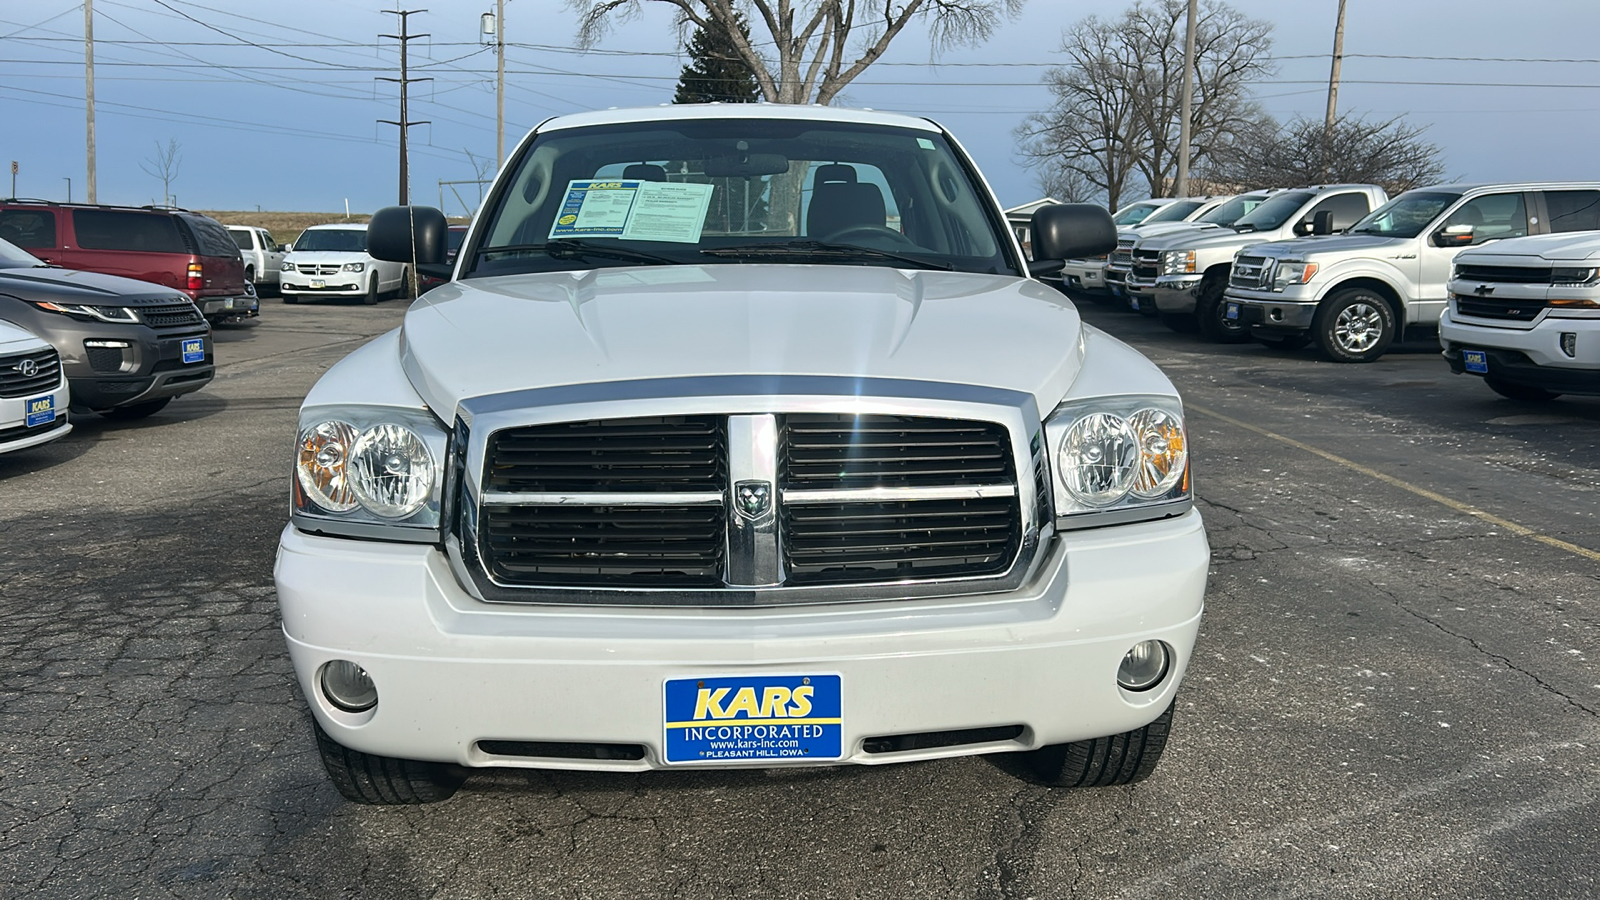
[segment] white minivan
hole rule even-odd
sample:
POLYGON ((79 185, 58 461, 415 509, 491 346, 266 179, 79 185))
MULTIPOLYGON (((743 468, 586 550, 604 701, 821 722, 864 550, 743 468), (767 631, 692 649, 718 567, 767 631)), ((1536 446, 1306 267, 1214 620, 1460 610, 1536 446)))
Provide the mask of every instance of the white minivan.
POLYGON ((400 296, 409 284, 408 267, 402 263, 381 261, 369 255, 366 249, 367 224, 328 224, 311 226, 302 232, 281 264, 279 287, 284 303, 293 303, 320 296, 359 297, 368 305, 375 304, 386 295, 400 296))

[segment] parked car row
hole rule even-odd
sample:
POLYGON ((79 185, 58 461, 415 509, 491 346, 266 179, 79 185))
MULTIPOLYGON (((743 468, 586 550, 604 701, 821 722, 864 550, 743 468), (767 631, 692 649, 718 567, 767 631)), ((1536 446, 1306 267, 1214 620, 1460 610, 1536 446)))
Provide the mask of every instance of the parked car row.
POLYGON ((1217 342, 1257 341, 1286 350, 1313 344, 1330 360, 1355 363, 1376 361, 1409 328, 1440 329, 1440 340, 1456 371, 1483 375, 1494 390, 1517 399, 1542 399, 1562 393, 1600 393, 1590 369, 1600 368, 1577 343, 1589 320, 1600 316, 1600 298, 1585 290, 1600 280, 1600 264, 1585 267, 1600 225, 1600 182, 1445 185, 1409 191, 1391 200, 1374 185, 1325 185, 1267 192, 1252 211, 1223 225, 1225 203, 1195 222, 1152 227, 1143 223, 1122 230, 1102 276, 1107 292, 1179 331, 1196 331, 1217 342), (1452 287, 1453 276, 1467 287, 1452 287))

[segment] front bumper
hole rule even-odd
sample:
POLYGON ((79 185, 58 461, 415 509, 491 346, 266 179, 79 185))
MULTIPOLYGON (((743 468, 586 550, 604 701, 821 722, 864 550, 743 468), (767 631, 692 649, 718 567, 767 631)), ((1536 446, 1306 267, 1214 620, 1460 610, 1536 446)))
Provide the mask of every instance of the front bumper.
POLYGON ((1496 327, 1459 322, 1447 311, 1440 320, 1439 333, 1444 355, 1454 373, 1487 376, 1506 383, 1542 388, 1556 393, 1589 395, 1600 394, 1600 319, 1545 318, 1530 328, 1496 327), (1463 350, 1482 350, 1486 357, 1488 372, 1467 372, 1463 350), (1576 357, 1568 357, 1561 349, 1561 333, 1576 333, 1576 357))
POLYGON ((63 380, 52 390, 17 398, 0 398, 0 453, 20 450, 50 442, 65 436, 73 430, 69 420, 70 393, 67 383, 63 380), (49 421, 38 421, 33 425, 27 424, 30 418, 43 419, 38 410, 38 403, 48 399, 49 421))
MULTIPOLYGON (((1198 511, 1171 519, 1059 535, 1034 579, 1013 593, 809 608, 734 609, 560 608, 478 602, 460 588, 438 548, 313 536, 287 527, 281 537, 275 574, 285 632, 297 677, 319 723, 338 743, 372 754, 466 765, 639 770, 664 767, 663 686, 671 678, 837 673, 843 684, 843 759, 825 763, 874 763, 1032 748, 1130 731, 1155 719, 1170 703, 1191 654, 1202 609, 1209 553, 1198 511), (378 706, 362 714, 345 713, 326 701, 316 683, 319 667, 333 659, 353 659, 371 674, 379 694, 378 706), (1173 650, 1172 670, 1158 688, 1129 694, 1114 682, 1122 657, 1138 640, 1163 639, 1173 650), (891 752, 868 752, 866 738, 1021 725, 1014 739, 891 752), (643 747, 643 759, 577 759, 488 753, 481 741, 630 745, 643 747)), ((773 765, 764 760, 720 765, 773 765)))
POLYGON ((1298 333, 1308 331, 1313 327, 1318 306, 1316 299, 1299 299, 1283 294, 1241 290, 1229 287, 1224 296, 1224 304, 1238 304, 1238 319, 1246 325, 1266 332, 1281 333, 1298 333))
POLYGON ((1088 291, 1103 291, 1105 287, 1104 271, 1106 263, 1095 261, 1073 261, 1069 260, 1061 272, 1061 278, 1067 288, 1088 291))
POLYGON ((1159 312, 1163 314, 1189 314, 1196 310, 1198 290, 1204 276, 1200 274, 1191 275, 1168 275, 1158 276, 1152 284, 1140 286, 1141 294, 1150 298, 1159 312))
POLYGON ((248 318, 259 315, 259 300, 254 293, 234 297, 214 298, 201 298, 194 301, 208 319, 234 317, 248 318))
POLYGON ((215 375, 215 361, 211 336, 207 332, 169 335, 140 328, 143 333, 119 333, 115 330, 84 326, 84 333, 71 340, 71 355, 63 352, 63 368, 71 384, 73 404, 82 409, 107 409, 178 396, 198 390, 210 382, 215 375), (183 363, 182 343, 196 338, 203 340, 204 359, 191 363, 183 363), (85 340, 105 342, 109 339, 129 345, 118 349, 107 348, 94 357, 85 346, 85 340))
POLYGON ((279 292, 283 294, 351 297, 362 296, 367 293, 367 282, 371 276, 369 272, 340 272, 328 275, 309 276, 298 272, 280 272, 279 292))

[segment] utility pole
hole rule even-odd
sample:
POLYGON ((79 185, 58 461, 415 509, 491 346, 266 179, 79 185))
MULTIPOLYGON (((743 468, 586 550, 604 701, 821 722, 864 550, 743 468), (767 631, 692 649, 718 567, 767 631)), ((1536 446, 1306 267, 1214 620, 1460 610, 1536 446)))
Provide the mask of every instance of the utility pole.
POLYGON ((1181 96, 1180 142, 1177 181, 1175 196, 1181 199, 1189 196, 1189 177, 1192 130, 1192 99, 1196 60, 1195 62, 1198 0, 1189 0, 1187 14, 1187 28, 1185 46, 1184 77, 1181 96))
POLYGON ((504 166, 504 98, 505 88, 504 81, 505 63, 504 12, 505 0, 496 0, 495 32, 497 61, 496 95, 497 99, 497 150, 496 161, 497 169, 504 166))
POLYGON ((393 38, 399 42, 400 78, 380 77, 376 79, 399 83, 399 120, 377 120, 381 123, 393 124, 399 127, 399 205, 409 205, 408 132, 410 126, 431 123, 427 121, 412 121, 408 119, 408 87, 410 83, 420 81, 431 81, 431 78, 408 78, 408 44, 410 40, 430 36, 426 34, 411 35, 408 31, 408 16, 428 10, 382 10, 382 12, 399 16, 400 27, 398 35, 383 34, 379 37, 393 38))
POLYGON ((1323 157, 1323 180, 1327 181, 1331 176, 1333 131, 1335 127, 1338 85, 1342 60, 1345 23, 1346 0, 1339 0, 1329 83, 1322 153, 1323 157))
POLYGON ((94 46, 92 0, 84 0, 85 26, 86 108, 87 199, 90 204, 97 203, 95 115, 95 86, 93 50, 94 46))

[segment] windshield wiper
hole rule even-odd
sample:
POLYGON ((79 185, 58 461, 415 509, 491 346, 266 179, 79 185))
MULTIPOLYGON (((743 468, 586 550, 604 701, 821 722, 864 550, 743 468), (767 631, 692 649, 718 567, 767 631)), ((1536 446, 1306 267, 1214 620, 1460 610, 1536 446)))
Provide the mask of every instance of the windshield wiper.
POLYGON ((482 248, 476 254, 476 258, 502 254, 543 252, 555 259, 581 259, 586 256, 595 256, 656 264, 677 265, 683 262, 666 256, 620 246, 601 245, 590 242, 570 239, 562 239, 540 244, 521 244, 482 248))
POLYGON ((886 260, 904 263, 916 268, 948 271, 954 269, 953 265, 877 249, 853 245, 835 244, 812 240, 798 240, 778 243, 766 243, 702 249, 701 254, 713 256, 730 256, 754 258, 771 257, 829 258, 844 260, 886 260))

